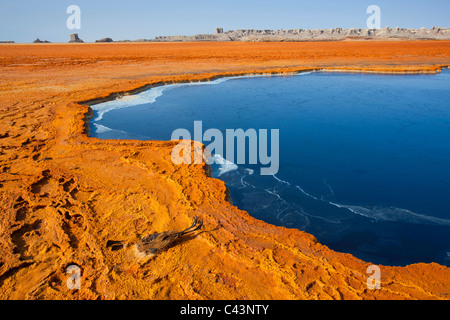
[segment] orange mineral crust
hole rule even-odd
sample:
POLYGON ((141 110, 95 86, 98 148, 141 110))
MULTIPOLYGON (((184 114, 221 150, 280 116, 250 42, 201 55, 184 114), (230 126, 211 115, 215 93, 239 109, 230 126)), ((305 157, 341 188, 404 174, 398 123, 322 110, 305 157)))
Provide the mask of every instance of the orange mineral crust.
POLYGON ((367 285, 369 262, 362 261, 349 254, 335 252, 318 242, 313 236, 299 230, 276 227, 255 219, 232 205, 223 182, 208 176, 208 168, 203 165, 173 165, 170 154, 176 141, 123 141, 101 140, 88 137, 85 124, 91 111, 84 101, 99 101, 142 90, 154 84, 206 80, 226 75, 292 72, 321 69, 360 72, 439 72, 442 66, 450 65, 450 41, 343 41, 338 42, 270 43, 149 43, 0 45, 0 299, 450 299, 450 269, 437 264, 417 264, 404 267, 381 266, 381 289, 371 290, 367 285), (148 234, 170 230, 182 230, 191 225, 194 215, 202 219, 205 232, 193 235, 149 259, 142 259, 135 254, 132 244, 148 234), (79 271, 80 281, 78 290, 67 272, 69 266, 79 271), (106 245, 120 240, 130 244, 121 250, 106 245))

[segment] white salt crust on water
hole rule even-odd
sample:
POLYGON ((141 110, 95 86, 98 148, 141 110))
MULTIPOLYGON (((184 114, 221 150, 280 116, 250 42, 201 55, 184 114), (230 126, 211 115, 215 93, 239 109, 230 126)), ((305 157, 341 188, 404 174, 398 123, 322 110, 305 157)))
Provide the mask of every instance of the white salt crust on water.
MULTIPOLYGON (((188 86, 216 85, 229 80, 260 77, 273 77, 286 76, 281 74, 269 75, 261 74, 263 75, 257 75, 241 76, 220 78, 212 81, 202 82, 182 83, 170 84, 151 88, 136 95, 124 96, 120 98, 90 106, 96 113, 96 118, 92 121, 94 122, 102 120, 105 114, 113 110, 137 106, 137 105, 154 103, 158 97, 162 96, 164 91, 179 87, 188 86)), ((311 72, 304 72, 293 75, 294 76, 299 76, 311 74, 311 72)))

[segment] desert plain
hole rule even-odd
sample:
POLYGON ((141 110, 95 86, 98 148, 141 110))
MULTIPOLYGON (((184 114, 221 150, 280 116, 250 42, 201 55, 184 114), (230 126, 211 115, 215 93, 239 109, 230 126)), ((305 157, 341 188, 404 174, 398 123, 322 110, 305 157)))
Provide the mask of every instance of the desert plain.
POLYGON ((55 44, 0 44, 0 299, 450 299, 450 268, 434 263, 420 263, 402 267, 381 266, 381 289, 371 290, 367 285, 369 261, 362 261, 349 254, 336 252, 321 244, 311 235, 296 229, 277 227, 258 220, 233 205, 223 181, 209 177, 207 165, 174 165, 169 154, 176 142, 166 141, 101 140, 89 137, 87 122, 92 115, 89 104, 136 93, 154 85, 188 81, 205 81, 224 76, 266 73, 290 73, 315 70, 398 73, 435 73, 450 65, 450 41, 391 41, 291 42, 251 43, 235 42, 55 44), (203 218, 205 232, 178 243, 145 263, 138 260, 129 249, 113 250, 106 245, 109 240, 123 240, 130 244, 150 233, 187 228, 195 215, 203 218), (68 267, 76 265, 80 271, 80 288, 68 287, 68 267))

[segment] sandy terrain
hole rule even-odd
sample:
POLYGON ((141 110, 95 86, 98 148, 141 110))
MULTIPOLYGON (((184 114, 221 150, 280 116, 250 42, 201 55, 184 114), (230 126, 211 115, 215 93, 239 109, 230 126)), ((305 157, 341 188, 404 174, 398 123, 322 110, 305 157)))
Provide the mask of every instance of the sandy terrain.
POLYGON ((433 72, 450 63, 450 41, 380 42, 348 41, 344 42, 300 43, 209 43, 0 45, 0 299, 386 299, 450 299, 450 269, 436 264, 418 264, 405 267, 381 266, 381 290, 369 290, 366 284, 368 263, 347 254, 334 252, 317 242, 314 237, 298 230, 271 226, 230 205, 223 182, 208 177, 203 165, 174 166, 169 155, 175 142, 103 141, 86 136, 85 121, 90 108, 77 102, 116 96, 125 92, 140 90, 154 83, 210 79, 221 75, 261 72, 291 72, 306 69, 326 68, 362 70, 377 72, 433 72), (145 263, 137 259, 130 248, 114 251, 106 247, 107 240, 125 240, 131 243, 150 233, 188 227, 194 214, 203 218, 206 232, 176 245, 145 263), (75 264, 81 269, 81 289, 68 289, 66 269, 75 264))

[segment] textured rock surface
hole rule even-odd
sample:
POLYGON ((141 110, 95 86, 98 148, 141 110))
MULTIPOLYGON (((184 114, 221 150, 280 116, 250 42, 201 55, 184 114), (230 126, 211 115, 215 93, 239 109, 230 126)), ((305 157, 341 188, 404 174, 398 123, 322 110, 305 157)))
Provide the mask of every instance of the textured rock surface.
POLYGON ((264 72, 291 72, 326 68, 356 71, 387 72, 434 72, 450 62, 450 41, 406 42, 351 42, 314 43, 197 43, 45 45, 3 45, 0 49, 0 227, 0 299, 320 299, 449 299, 450 269, 436 264, 417 264, 405 267, 381 266, 381 290, 369 290, 366 285, 368 263, 349 255, 331 251, 312 236, 298 230, 276 227, 257 220, 227 202, 227 192, 223 182, 208 177, 203 165, 174 165, 169 157, 174 142, 104 141, 87 137, 84 118, 89 115, 89 107, 78 102, 95 99, 99 101, 139 91, 155 83, 208 80, 219 76, 264 72), (182 229, 189 225, 194 215, 199 215, 204 221, 206 231, 219 228, 178 244, 144 264, 140 264, 129 249, 112 251, 105 246, 108 240, 136 241, 141 235, 173 229, 182 229), (81 268, 81 290, 70 290, 67 286, 67 267, 75 264, 81 268))

